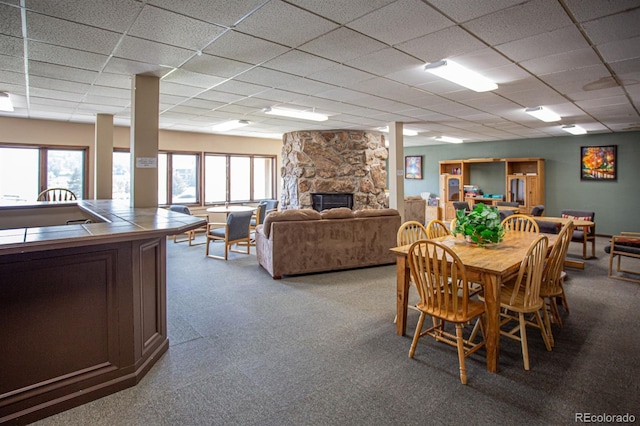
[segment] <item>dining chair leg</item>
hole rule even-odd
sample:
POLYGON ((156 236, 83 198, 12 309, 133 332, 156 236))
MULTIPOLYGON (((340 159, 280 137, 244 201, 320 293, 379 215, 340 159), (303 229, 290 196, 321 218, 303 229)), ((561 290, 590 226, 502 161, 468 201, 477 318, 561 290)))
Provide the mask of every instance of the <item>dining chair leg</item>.
POLYGON ((426 314, 423 312, 421 312, 420 315, 414 336, 412 342, 410 349, 409 356, 411 358, 413 358, 418 341, 419 340, 422 328, 426 314))
POLYGON ((528 346, 527 342, 526 331, 526 321, 523 313, 519 313, 519 325, 520 337, 522 352, 524 367, 524 369, 528 371, 530 369, 529 362, 528 346))
POLYGON ((459 366, 460 374, 460 379, 462 384, 467 384, 467 378, 465 364, 465 352, 463 336, 462 329, 462 324, 456 322, 457 349, 458 351, 459 366))
POLYGON ((546 347, 547 351, 552 351, 552 346, 550 342, 550 340, 541 316, 539 311, 536 311, 535 314, 536 322, 541 331, 541 334, 546 347))
MULTIPOLYGON (((543 317, 547 335, 550 343, 552 347, 555 345, 551 327, 551 322, 549 317, 549 313, 545 302, 543 306, 543 317)), ((553 303, 553 298, 550 298, 550 305, 552 305, 553 307, 554 301, 553 303)))

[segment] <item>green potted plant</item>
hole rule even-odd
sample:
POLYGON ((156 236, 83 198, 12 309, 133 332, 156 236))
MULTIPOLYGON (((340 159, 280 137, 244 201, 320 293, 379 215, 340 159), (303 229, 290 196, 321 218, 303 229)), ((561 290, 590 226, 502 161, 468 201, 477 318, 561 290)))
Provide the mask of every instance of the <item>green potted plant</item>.
POLYGON ((453 232, 454 235, 462 234, 468 242, 474 243, 481 247, 492 246, 497 244, 503 240, 505 231, 501 224, 499 213, 497 208, 487 206, 482 203, 477 203, 471 212, 467 214, 463 209, 456 212, 456 223, 453 232))

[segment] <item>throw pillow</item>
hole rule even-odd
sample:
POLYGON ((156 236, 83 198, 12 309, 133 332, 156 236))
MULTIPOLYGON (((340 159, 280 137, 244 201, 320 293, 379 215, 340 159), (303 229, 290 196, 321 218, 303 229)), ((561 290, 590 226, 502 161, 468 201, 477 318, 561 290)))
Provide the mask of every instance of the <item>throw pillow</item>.
MULTIPOLYGON (((581 220, 590 221, 593 219, 589 216, 582 217, 578 216, 574 216, 566 214, 561 214, 562 218, 566 218, 574 220, 581 220)), ((587 227, 586 229, 587 233, 590 233, 591 231, 591 227, 587 227)))

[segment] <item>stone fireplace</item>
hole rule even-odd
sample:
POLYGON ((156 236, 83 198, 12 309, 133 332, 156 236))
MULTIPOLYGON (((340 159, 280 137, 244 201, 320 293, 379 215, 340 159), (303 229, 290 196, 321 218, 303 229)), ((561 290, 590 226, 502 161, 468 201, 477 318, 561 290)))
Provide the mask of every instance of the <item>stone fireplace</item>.
POLYGON ((382 133, 348 130, 334 130, 332 131, 298 131, 284 134, 283 139, 281 176, 283 184, 280 203, 282 210, 290 209, 313 208, 312 193, 344 193, 353 194, 353 210, 387 208, 387 199, 385 189, 387 180, 386 161, 388 154, 382 133))

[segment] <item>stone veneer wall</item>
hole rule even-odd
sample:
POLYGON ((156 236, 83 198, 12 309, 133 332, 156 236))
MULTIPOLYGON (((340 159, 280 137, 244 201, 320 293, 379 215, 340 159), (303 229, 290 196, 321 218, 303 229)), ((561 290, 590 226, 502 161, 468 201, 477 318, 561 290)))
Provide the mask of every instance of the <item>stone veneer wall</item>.
POLYGON ((386 162, 388 155, 383 134, 364 131, 342 130, 332 131, 300 131, 283 134, 282 163, 281 176, 283 185, 280 203, 281 210, 308 208, 312 208, 312 193, 351 193, 355 196, 353 210, 386 208, 388 201, 384 191, 387 179, 386 162))

